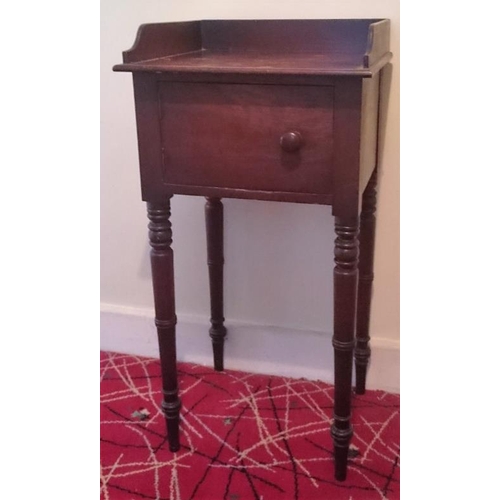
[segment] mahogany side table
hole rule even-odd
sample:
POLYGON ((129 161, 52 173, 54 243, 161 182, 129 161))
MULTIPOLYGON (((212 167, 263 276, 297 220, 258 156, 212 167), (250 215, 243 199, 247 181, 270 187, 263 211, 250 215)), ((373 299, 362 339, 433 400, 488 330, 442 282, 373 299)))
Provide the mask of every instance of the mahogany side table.
POLYGON ((330 431, 334 441, 335 478, 346 479, 348 447, 353 432, 350 424, 353 356, 355 360, 357 394, 363 394, 370 353, 369 328, 375 224, 380 71, 392 57, 389 51, 389 19, 356 19, 346 20, 203 21, 141 25, 133 48, 123 53, 123 64, 116 65, 113 70, 133 72, 142 195, 148 209, 153 286, 163 383, 163 401, 170 451, 179 450, 179 400, 176 367, 176 325, 170 199, 174 194, 206 196, 206 220, 211 310, 211 329, 215 370, 223 370, 223 345, 226 334, 223 312, 223 197, 330 205, 335 218, 334 279, 334 423, 330 431))

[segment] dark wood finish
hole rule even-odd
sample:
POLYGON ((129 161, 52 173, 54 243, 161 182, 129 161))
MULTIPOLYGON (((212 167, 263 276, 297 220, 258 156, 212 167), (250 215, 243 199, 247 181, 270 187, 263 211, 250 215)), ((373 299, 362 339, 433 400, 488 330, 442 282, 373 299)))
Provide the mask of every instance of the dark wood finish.
MULTIPOLYGON (((173 72, 161 72, 154 72, 158 81, 169 82, 218 83, 268 85, 301 85, 305 86, 309 85, 333 87, 338 80, 338 75, 319 74, 317 75, 305 75, 298 73, 288 73, 270 74, 265 72, 257 73, 239 73, 235 71, 229 71, 221 73, 197 72, 185 72, 181 71, 173 72)), ((378 68, 371 77, 372 78, 379 72, 380 68, 378 68)), ((151 74, 143 71, 142 75, 151 74)), ((357 76, 351 73, 347 76, 357 76)))
POLYGON ((171 246, 172 242, 172 233, 170 219, 170 199, 162 203, 148 203, 149 233, 151 265, 155 307, 155 320, 158 336, 163 386, 163 397, 162 408, 166 418, 169 447, 171 451, 178 451, 180 447, 179 438, 179 415, 181 403, 178 396, 176 348, 176 324, 174 282, 173 253, 171 246))
POLYGON ((334 332, 332 342, 334 349, 335 388, 334 393, 334 422, 331 430, 331 434, 334 440, 335 476, 338 480, 345 480, 347 469, 347 460, 349 443, 353 433, 350 421, 351 413, 352 371, 356 312, 356 304, 358 280, 358 258, 359 254, 358 241, 358 217, 344 218, 336 217, 335 226, 337 237, 335 241, 334 296, 334 332))
POLYGON ((346 477, 348 445, 353 431, 350 423, 353 355, 355 347, 358 393, 364 390, 369 353, 369 326, 373 256, 376 165, 380 92, 380 71, 389 60, 389 20, 366 19, 362 20, 224 21, 203 21, 141 25, 134 47, 124 53, 123 63, 113 69, 133 72, 142 192, 143 199, 149 203, 154 288, 165 395, 164 409, 167 417, 170 449, 178 449, 178 400, 175 367, 175 314, 169 201, 173 193, 207 197, 206 217, 211 306, 211 329, 215 369, 223 369, 223 343, 226 333, 223 314, 223 207, 220 198, 241 198, 330 205, 336 221, 334 288, 334 330, 335 390, 333 434, 336 478, 343 481, 346 477), (358 257, 359 245, 361 278, 358 292, 358 257))
POLYGON ((286 133, 281 136, 280 141, 281 148, 285 151, 290 153, 298 151, 302 146, 304 141, 301 133, 297 131, 292 131, 286 133))
POLYGON ((161 181, 161 169, 162 161, 161 138, 159 123, 159 112, 157 88, 158 84, 154 75, 135 74, 133 78, 138 142, 141 184, 143 200, 149 202, 163 202, 166 196, 171 195, 161 181))
POLYGON ((224 340, 227 334, 226 326, 224 326, 223 299, 223 268, 224 264, 223 243, 223 204, 219 198, 208 198, 205 207, 206 228, 207 242, 207 260, 209 272, 210 297, 211 311, 211 326, 209 333, 212 341, 215 371, 223 371, 223 358, 224 340))
POLYGON ((142 26, 138 33, 134 47, 124 53, 124 63, 114 66, 115 71, 164 72, 233 73, 262 74, 345 75, 372 76, 390 59, 389 44, 389 20, 365 19, 352 20, 276 20, 202 21, 195 23, 163 23, 142 26))
POLYGON ((367 368, 370 358, 371 352, 369 344, 369 330, 373 275, 374 250, 376 219, 375 215, 376 209, 376 197, 377 169, 372 175, 363 195, 362 202, 362 210, 360 218, 360 230, 359 239, 360 249, 358 294, 357 305, 356 344, 354 353, 355 357, 356 381, 356 394, 365 394, 367 368))
MULTIPOLYGON (((228 23, 217 20, 202 21, 202 36, 204 49, 215 52, 222 52, 239 53, 249 51, 260 55, 265 54, 316 54, 333 53, 345 55, 360 56, 368 52, 370 40, 370 25, 381 22, 375 19, 315 20, 300 19, 298 20, 238 20, 228 23)), ((383 23, 388 24, 385 19, 383 23)))
POLYGON ((162 151, 163 155, 163 180, 166 185, 182 186, 191 185, 265 191, 278 191, 320 194, 332 193, 333 121, 333 89, 327 87, 273 86, 189 83, 170 83, 160 85, 162 151), (292 132, 300 132, 302 144, 299 150, 285 152, 281 143, 282 136, 292 132))
POLYGON ((368 38, 368 42, 365 53, 363 57, 363 63, 365 67, 369 67, 377 61, 383 58, 389 52, 390 39, 389 20, 380 20, 377 22, 370 22, 368 29, 369 29, 368 38))
POLYGON ((365 79, 362 81, 361 126, 360 163, 359 186, 359 193, 363 192, 370 178, 377 161, 378 117, 378 113, 380 92, 380 72, 371 79, 365 79))
POLYGON ((132 48, 123 52, 123 59, 124 63, 133 63, 150 60, 155 58, 181 54, 201 50, 202 45, 201 36, 201 29, 200 22, 179 22, 175 23, 167 23, 145 24, 139 27, 135 42, 132 48))
POLYGON ((359 204, 359 181, 361 141, 362 103, 362 78, 343 78, 338 80, 334 88, 335 97, 334 106, 334 128, 333 132, 335 140, 334 156, 332 164, 333 184, 333 195, 332 210, 334 215, 341 217, 350 217, 358 214, 359 204))
POLYGON ((187 186, 169 184, 169 189, 176 194, 193 195, 208 197, 233 198, 244 199, 301 203, 311 204, 330 205, 334 204, 332 195, 320 195, 305 193, 300 193, 273 191, 266 191, 245 189, 223 188, 204 186, 187 186))
POLYGON ((205 51, 200 51, 174 56, 166 57, 135 63, 116 66, 116 71, 132 71, 151 72, 166 71, 170 72, 215 73, 217 69, 222 74, 246 74, 309 75, 313 76, 318 75, 352 76, 371 77, 380 69, 380 64, 388 62, 390 55, 386 56, 369 68, 365 68, 358 60, 349 55, 292 55, 277 55, 231 54, 212 53, 205 51))

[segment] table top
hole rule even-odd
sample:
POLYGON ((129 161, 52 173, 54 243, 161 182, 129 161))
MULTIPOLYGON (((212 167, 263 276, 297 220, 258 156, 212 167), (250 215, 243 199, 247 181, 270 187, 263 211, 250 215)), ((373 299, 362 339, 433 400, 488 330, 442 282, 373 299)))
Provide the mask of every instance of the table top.
POLYGON ((165 57, 118 66, 116 70, 129 71, 158 72, 197 72, 240 73, 320 75, 348 75, 371 76, 371 70, 364 67, 362 58, 351 54, 268 54, 246 53, 225 53, 202 50, 194 52, 165 57))
POLYGON ((319 20, 199 21, 176 23, 147 24, 140 27, 133 47, 123 53, 123 63, 115 66, 114 71, 166 73, 227 73, 250 74, 353 76, 371 77, 390 59, 389 42, 389 21, 385 19, 354 19, 350 20, 319 20))

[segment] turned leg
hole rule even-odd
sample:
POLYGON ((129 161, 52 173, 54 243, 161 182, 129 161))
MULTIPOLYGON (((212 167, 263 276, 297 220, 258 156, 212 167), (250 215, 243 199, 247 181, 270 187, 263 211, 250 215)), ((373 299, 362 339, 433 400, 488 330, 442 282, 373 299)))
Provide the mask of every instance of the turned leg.
POLYGON ((374 245, 375 237, 375 225, 377 170, 374 170, 369 182, 364 191, 362 203, 362 210, 360 220, 360 227, 359 242, 360 246, 358 300, 356 335, 356 343, 354 352, 356 375, 356 394, 365 394, 367 369, 371 353, 369 342, 369 329, 373 276, 374 245))
POLYGON ((176 358, 176 342, 175 331, 176 325, 174 283, 173 252, 171 247, 172 241, 172 233, 170 220, 170 198, 163 203, 148 203, 149 233, 151 263, 155 308, 155 322, 157 329, 159 343, 163 390, 163 397, 162 408, 166 418, 169 448, 173 452, 179 450, 179 415, 181 403, 178 394, 176 358))
POLYGON ((211 316, 211 326, 209 333, 212 340, 215 370, 219 371, 223 371, 223 356, 224 340, 227 333, 224 323, 223 308, 223 267, 224 263, 223 250, 223 204, 219 198, 207 198, 205 209, 208 265, 209 273, 211 316))
POLYGON ((330 432, 334 441, 335 475, 336 479, 342 481, 346 478, 349 443, 353 433, 350 421, 351 411, 352 372, 358 277, 358 218, 342 218, 336 217, 335 224, 337 237, 335 241, 334 298, 334 332, 333 336, 335 385, 334 390, 334 423, 330 432))

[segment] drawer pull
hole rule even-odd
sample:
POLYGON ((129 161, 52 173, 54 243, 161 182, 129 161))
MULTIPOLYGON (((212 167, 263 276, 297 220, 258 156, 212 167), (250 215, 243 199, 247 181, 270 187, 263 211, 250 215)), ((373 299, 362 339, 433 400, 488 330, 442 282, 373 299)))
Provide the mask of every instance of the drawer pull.
POLYGON ((293 152, 298 151, 301 147, 303 142, 301 134, 296 131, 288 132, 282 135, 280 139, 280 144, 283 150, 287 152, 293 152))

